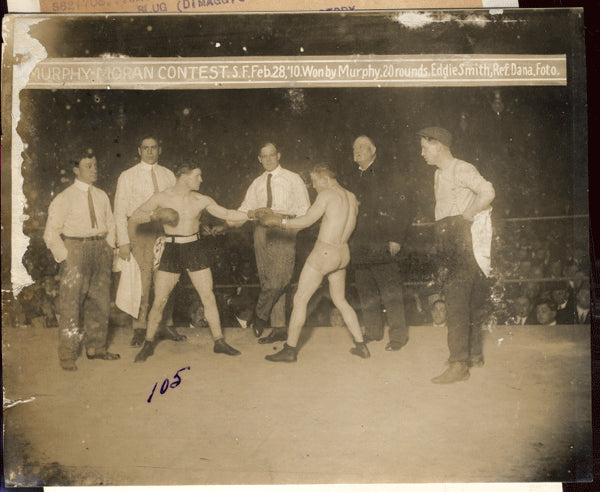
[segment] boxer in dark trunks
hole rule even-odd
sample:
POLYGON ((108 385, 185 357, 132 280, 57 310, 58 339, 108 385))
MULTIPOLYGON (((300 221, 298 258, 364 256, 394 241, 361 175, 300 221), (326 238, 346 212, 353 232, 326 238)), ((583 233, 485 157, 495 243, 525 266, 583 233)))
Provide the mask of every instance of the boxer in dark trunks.
POLYGON ((356 347, 351 349, 351 353, 366 359, 370 354, 364 340, 356 314, 345 298, 345 286, 346 270, 350 257, 347 242, 354 229, 358 212, 358 205, 355 195, 339 185, 332 170, 326 165, 317 165, 311 172, 311 180, 318 193, 317 199, 304 216, 288 219, 268 210, 259 210, 256 215, 264 226, 294 229, 302 229, 310 226, 322 218, 322 222, 316 243, 301 272, 289 326, 287 341, 280 352, 265 357, 268 361, 281 362, 294 362, 297 358, 297 343, 306 318, 306 310, 308 302, 320 285, 324 276, 328 276, 331 299, 341 313, 346 325, 353 336, 356 347))
POLYGON ((182 273, 187 272, 203 303, 205 313, 214 341, 214 352, 230 355, 240 355, 238 351, 226 343, 221 328, 219 315, 213 289, 213 283, 209 256, 204 249, 198 232, 200 216, 203 210, 218 218, 234 221, 248 220, 248 214, 219 206, 213 199, 197 192, 202 181, 201 170, 196 165, 181 166, 176 173, 177 181, 174 186, 154 195, 134 212, 129 221, 140 223, 156 220, 162 223, 166 237, 166 242, 155 280, 155 297, 149 314, 146 338, 142 348, 135 358, 135 362, 142 362, 152 355, 156 344, 155 335, 167 300, 182 273))

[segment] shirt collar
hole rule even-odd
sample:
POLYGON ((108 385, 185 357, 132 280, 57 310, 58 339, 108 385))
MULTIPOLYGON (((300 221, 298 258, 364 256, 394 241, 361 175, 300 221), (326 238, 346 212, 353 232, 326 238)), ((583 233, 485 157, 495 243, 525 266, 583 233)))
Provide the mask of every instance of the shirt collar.
POLYGON ((373 163, 375 162, 376 158, 374 158, 367 166, 364 170, 359 164, 358 167, 358 168, 361 173, 361 174, 366 172, 369 171, 372 173, 374 172, 373 163))
POLYGON ((76 178, 73 183, 75 187, 76 187, 82 191, 87 192, 91 185, 83 182, 76 178))
POLYGON ((580 317, 583 314, 587 315, 588 311, 589 313, 589 308, 587 309, 585 309, 579 306, 576 306, 577 312, 580 317))
POLYGON ((263 173, 266 177, 268 174, 272 174, 274 176, 276 176, 282 172, 282 168, 281 165, 277 165, 279 166, 272 171, 266 171, 263 173))
POLYGON ((143 169, 148 170, 155 170, 158 164, 156 163, 152 165, 147 163, 142 160, 140 163, 143 169))

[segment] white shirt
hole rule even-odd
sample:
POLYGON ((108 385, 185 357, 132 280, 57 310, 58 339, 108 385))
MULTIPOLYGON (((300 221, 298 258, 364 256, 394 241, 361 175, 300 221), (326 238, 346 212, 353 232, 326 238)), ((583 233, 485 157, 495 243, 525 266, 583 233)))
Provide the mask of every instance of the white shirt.
POLYGON ((108 197, 104 191, 75 179, 74 183, 56 196, 50 204, 44 235, 44 241, 52 253, 56 262, 60 263, 67 258, 67 249, 61 236, 84 238, 98 235, 107 234, 106 240, 112 248, 115 244, 115 222, 108 197), (88 199, 88 191, 90 187, 97 222, 96 227, 92 227, 88 199))
MULTIPOLYGON (((271 209, 276 212, 287 215, 298 216, 305 215, 310 205, 310 201, 307 189, 305 184, 301 177, 295 173, 278 166, 275 170, 271 172, 272 205, 271 209)), ((248 189, 244 200, 238 210, 242 212, 246 212, 267 206, 267 181, 269 172, 266 171, 254 180, 248 189)))
POLYGON ((589 308, 587 309, 582 308, 578 306, 576 306, 577 314, 577 319, 576 323, 584 323, 587 316, 590 310, 589 308))
POLYGON ((136 165, 122 172, 118 180, 115 197, 114 211, 117 233, 117 242, 119 246, 130 243, 127 227, 127 220, 139 206, 146 202, 154 193, 154 187, 152 177, 152 169, 155 172, 159 191, 163 191, 168 188, 174 186, 176 179, 172 171, 164 167, 157 164, 151 165, 142 161, 136 165))
POLYGON ((438 168, 435 173, 434 184, 434 189, 436 202, 435 209, 435 221, 440 220, 446 217, 451 216, 462 215, 478 194, 493 190, 491 183, 485 180, 473 165, 455 158, 453 164, 442 170, 438 168))

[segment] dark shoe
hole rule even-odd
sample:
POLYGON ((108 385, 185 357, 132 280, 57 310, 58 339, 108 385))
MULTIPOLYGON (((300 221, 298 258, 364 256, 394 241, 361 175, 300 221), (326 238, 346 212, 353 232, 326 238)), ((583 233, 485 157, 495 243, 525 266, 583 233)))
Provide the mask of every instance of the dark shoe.
POLYGON ((284 348, 280 351, 274 354, 265 356, 265 360, 276 362, 293 362, 297 361, 297 347, 292 347, 285 343, 284 348))
POLYGON ((120 355, 118 354, 107 352, 108 351, 96 353, 91 355, 86 351, 86 354, 87 358, 91 360, 95 359, 106 360, 118 360, 120 359, 120 355))
POLYGON ((480 356, 473 356, 469 358, 469 362, 468 363, 469 367, 474 368, 480 368, 484 366, 484 359, 482 355, 478 355, 480 356))
POLYGON ((149 356, 153 355, 156 343, 153 341, 144 340, 142 348, 136 356, 134 361, 135 363, 140 362, 144 362, 149 356))
POLYGON ((220 353, 232 356, 240 355, 241 352, 232 347, 228 344, 227 344, 223 338, 214 341, 214 353, 220 353))
POLYGON ((274 343, 280 341, 287 341, 287 334, 285 330, 281 328, 274 328, 268 336, 261 338, 259 338, 258 343, 261 344, 267 344, 274 343))
POLYGON ((261 336, 268 324, 266 321, 254 315, 248 322, 248 327, 252 329, 254 334, 257 338, 261 336))
POLYGON ((60 365, 63 370, 70 371, 75 371, 78 369, 76 365, 74 360, 60 360, 60 365))
POLYGON ((463 381, 469 379, 470 375, 469 371, 468 364, 464 362, 451 362, 446 370, 439 376, 432 378, 431 381, 435 384, 451 384, 456 382, 463 381))
POLYGON ((388 351, 397 351, 401 349, 406 344, 404 344, 397 342, 390 342, 386 345, 385 350, 388 351))
POLYGON ((162 340, 183 341, 187 340, 186 336, 177 332, 173 326, 163 326, 159 331, 159 338, 162 340))
POLYGON ((144 329, 134 329, 134 333, 130 344, 130 346, 138 347, 136 346, 142 346, 144 342, 146 334, 146 330, 144 329))
POLYGON ((356 347, 351 349, 350 348, 350 353, 354 355, 356 355, 364 359, 368 358, 370 357, 370 353, 367 346, 365 342, 355 342, 356 347))

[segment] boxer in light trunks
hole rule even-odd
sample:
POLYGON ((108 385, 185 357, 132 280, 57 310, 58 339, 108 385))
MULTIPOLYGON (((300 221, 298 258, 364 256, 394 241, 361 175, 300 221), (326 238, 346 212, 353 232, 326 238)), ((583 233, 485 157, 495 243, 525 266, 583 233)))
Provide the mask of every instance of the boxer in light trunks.
POLYGON ((279 227, 293 229, 305 229, 322 218, 319 234, 313 250, 310 254, 301 272, 290 321, 287 340, 282 350, 265 358, 270 361, 279 362, 293 362, 297 360, 297 343, 306 318, 306 310, 308 302, 320 285, 324 276, 328 276, 331 300, 341 313, 346 325, 353 336, 356 347, 351 349, 351 353, 363 358, 368 358, 370 354, 363 338, 356 313, 345 298, 346 267, 350 259, 347 242, 354 229, 358 212, 358 203, 354 194, 340 186, 335 177, 335 173, 326 165, 321 164, 314 167, 311 173, 311 180, 318 193, 316 200, 304 216, 288 219, 269 210, 257 210, 256 215, 263 225, 270 227, 279 227))
POLYGON ((176 174, 177 180, 174 186, 154 195, 134 212, 130 219, 135 223, 142 223, 156 220, 162 223, 166 237, 166 242, 155 279, 155 297, 149 314, 146 338, 140 352, 136 355, 135 362, 142 362, 152 355, 156 344, 155 337, 163 311, 170 293, 177 283, 181 274, 187 271, 192 283, 200 296, 214 341, 214 352, 230 355, 240 355, 238 351, 226 343, 222 333, 219 315, 213 290, 213 282, 209 254, 204 248, 198 232, 200 216, 203 210, 218 218, 233 221, 248 220, 248 214, 219 206, 213 199, 197 192, 202 181, 201 169, 194 165, 180 166, 176 174))

